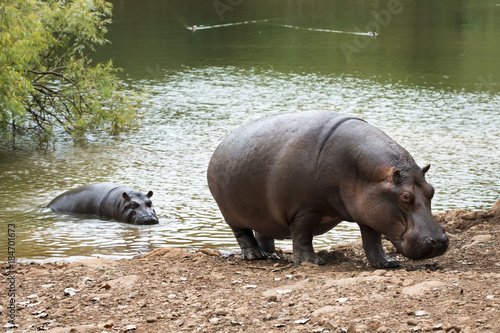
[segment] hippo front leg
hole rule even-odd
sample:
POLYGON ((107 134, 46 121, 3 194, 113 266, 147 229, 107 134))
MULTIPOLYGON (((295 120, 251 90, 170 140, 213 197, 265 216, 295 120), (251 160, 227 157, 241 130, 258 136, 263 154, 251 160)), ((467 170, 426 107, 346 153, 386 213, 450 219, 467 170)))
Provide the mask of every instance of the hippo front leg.
POLYGON ((387 256, 382 246, 381 238, 381 234, 375 230, 367 226, 363 225, 359 225, 362 237, 363 247, 369 263, 372 267, 379 268, 396 268, 400 265, 393 259, 387 256))
POLYGON ((252 229, 243 229, 230 226, 237 240, 242 252, 242 259, 253 260, 264 259, 267 257, 266 254, 259 245, 257 241, 254 236, 252 229))
POLYGON ((299 266, 301 262, 308 262, 320 265, 324 265, 325 261, 316 254, 313 248, 312 242, 313 238, 313 232, 315 228, 320 222, 320 217, 314 213, 308 212, 302 215, 300 214, 294 217, 290 224, 290 228, 293 245, 293 249, 294 263, 299 266))

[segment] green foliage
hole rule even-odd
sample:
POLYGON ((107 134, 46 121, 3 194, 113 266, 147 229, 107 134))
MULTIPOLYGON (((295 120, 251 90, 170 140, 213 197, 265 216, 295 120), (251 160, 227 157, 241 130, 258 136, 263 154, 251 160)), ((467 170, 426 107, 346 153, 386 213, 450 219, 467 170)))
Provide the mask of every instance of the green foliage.
POLYGON ((112 132, 120 131, 135 123, 136 114, 130 100, 121 91, 123 84, 116 76, 117 71, 110 62, 93 66, 84 51, 94 50, 94 46, 105 44, 106 25, 110 23, 112 5, 103 0, 0 0, 0 137, 4 142, 11 142, 14 147, 17 136, 29 137, 41 144, 49 142, 53 139, 54 129, 61 128, 75 137, 81 137, 88 131, 104 128, 112 132))

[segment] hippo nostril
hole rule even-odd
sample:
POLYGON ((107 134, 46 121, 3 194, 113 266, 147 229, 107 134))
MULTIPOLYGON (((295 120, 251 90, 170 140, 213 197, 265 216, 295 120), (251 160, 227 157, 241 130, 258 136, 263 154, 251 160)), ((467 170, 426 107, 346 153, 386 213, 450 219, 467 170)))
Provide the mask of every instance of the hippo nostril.
POLYGON ((449 243, 449 238, 445 235, 442 236, 438 239, 440 246, 444 247, 448 247, 449 243))

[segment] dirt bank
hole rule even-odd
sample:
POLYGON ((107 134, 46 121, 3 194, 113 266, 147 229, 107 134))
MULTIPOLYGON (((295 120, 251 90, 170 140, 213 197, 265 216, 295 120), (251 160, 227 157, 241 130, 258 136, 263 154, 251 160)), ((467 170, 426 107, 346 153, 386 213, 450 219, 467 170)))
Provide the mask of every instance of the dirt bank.
MULTIPOLYGON (((228 258, 209 248, 193 253, 183 249, 161 248, 139 258, 120 260, 85 260, 68 264, 16 264, 16 329, 3 327, 4 331, 28 332, 43 330, 49 332, 322 332, 500 332, 500 200, 491 210, 482 212, 451 211, 435 215, 449 233, 451 244, 449 251, 441 257, 422 261, 412 261, 397 255, 389 243, 385 243, 386 251, 401 262, 401 268, 396 270, 376 270, 368 267, 360 241, 340 244, 319 253, 328 263, 324 266, 305 265, 297 267, 288 261, 290 253, 282 253, 282 260, 247 262, 233 256, 228 258)), ((0 293, 3 324, 7 323, 8 289, 8 266, 4 265, 1 271, 4 276, 0 293)))

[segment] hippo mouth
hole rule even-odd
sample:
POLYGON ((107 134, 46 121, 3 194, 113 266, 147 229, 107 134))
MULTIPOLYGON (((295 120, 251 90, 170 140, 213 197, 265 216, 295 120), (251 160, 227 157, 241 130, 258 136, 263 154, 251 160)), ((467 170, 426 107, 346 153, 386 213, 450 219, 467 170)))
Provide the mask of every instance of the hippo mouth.
POLYGON ((449 239, 444 233, 435 237, 404 237, 398 242, 393 242, 391 241, 398 251, 400 253, 406 257, 410 259, 416 260, 425 259, 431 258, 439 256, 443 254, 447 251, 449 244, 449 239))
POLYGON ((135 224, 140 225, 149 225, 158 224, 159 222, 158 218, 155 216, 143 216, 140 218, 136 219, 135 224))

